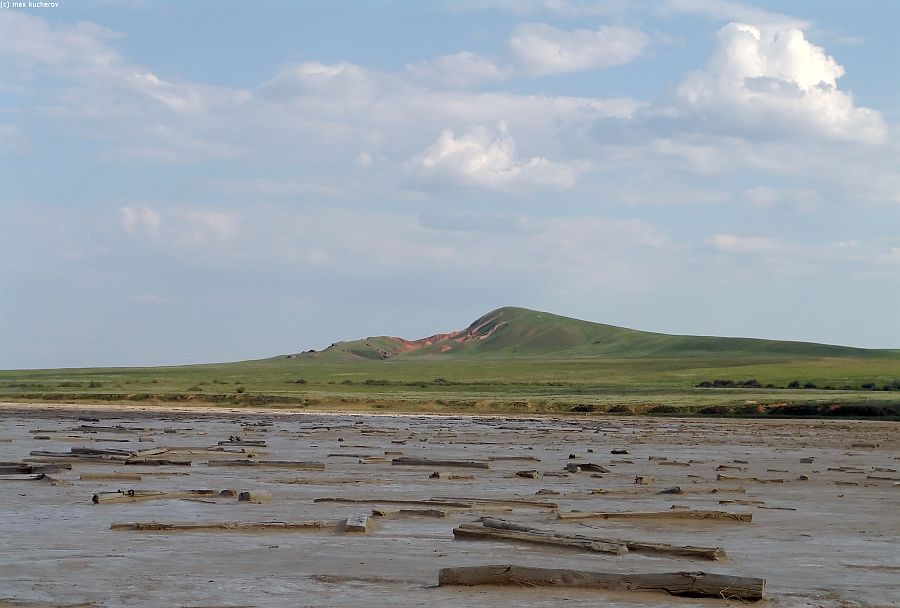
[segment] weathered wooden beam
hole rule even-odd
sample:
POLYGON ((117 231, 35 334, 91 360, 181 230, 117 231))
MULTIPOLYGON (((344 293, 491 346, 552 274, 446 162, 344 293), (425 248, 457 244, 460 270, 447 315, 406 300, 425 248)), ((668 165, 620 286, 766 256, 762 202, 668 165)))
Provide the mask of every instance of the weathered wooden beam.
POLYGON ((489 463, 482 461, 443 460, 436 460, 408 457, 400 457, 392 460, 392 465, 411 466, 450 467, 459 468, 468 468, 489 469, 489 463))
POLYGON ((376 517, 382 517, 386 518, 397 517, 423 517, 444 518, 448 516, 448 509, 386 509, 372 508, 372 515, 376 517))
POLYGON ((32 450, 29 455, 46 459, 65 459, 64 461, 106 461, 122 462, 130 458, 130 455, 110 454, 95 454, 64 452, 58 452, 43 450, 32 450))
POLYGON ((60 463, 42 464, 44 463, 12 462, 4 462, 0 464, 0 474, 27 474, 56 473, 71 470, 71 464, 60 463))
POLYGON ((723 549, 714 547, 675 546, 670 544, 618 539, 590 537, 586 536, 530 527, 525 525, 500 519, 486 517, 482 519, 482 525, 491 528, 520 531, 540 535, 551 535, 562 538, 568 538, 589 541, 598 541, 618 545, 625 545, 629 551, 662 554, 683 557, 699 558, 713 560, 725 559, 726 555, 723 549))
POLYGON ((197 490, 161 491, 145 490, 133 490, 110 492, 100 492, 93 495, 91 500, 95 504, 115 504, 141 502, 159 500, 203 498, 235 498, 236 494, 235 490, 223 490, 199 489, 197 490))
POLYGON ((457 497, 438 496, 431 500, 456 500, 475 503, 516 507, 532 507, 550 509, 558 509, 558 504, 553 502, 522 499, 483 498, 473 497, 457 497))
POLYGON ((532 586, 549 586, 591 588, 619 591, 649 591, 664 592, 675 596, 698 597, 710 597, 756 601, 764 597, 765 579, 696 572, 629 574, 608 573, 562 569, 538 568, 513 565, 487 565, 455 568, 442 568, 439 573, 439 585, 515 585, 526 588, 532 586))
POLYGON ((124 465, 164 466, 192 466, 192 460, 178 459, 150 458, 134 458, 123 461, 124 465))
POLYGON ((670 511, 652 512, 558 512, 557 519, 627 519, 650 520, 712 520, 748 523, 752 522, 752 513, 736 513, 721 511, 693 510, 668 510, 670 511))
POLYGON ((498 529, 470 524, 462 524, 453 530, 454 537, 464 539, 482 539, 516 541, 539 544, 575 548, 593 552, 606 553, 617 555, 623 555, 628 553, 627 547, 623 544, 617 544, 582 538, 577 538, 547 534, 540 534, 512 529, 498 529))
POLYGON ((141 474, 129 473, 111 472, 113 473, 82 473, 80 476, 80 480, 85 481, 138 481, 142 480, 141 474))
POLYGON ((331 521, 283 522, 279 521, 269 522, 202 522, 186 523, 164 522, 138 522, 116 523, 111 524, 110 529, 118 531, 130 530, 135 531, 202 532, 225 531, 252 532, 263 531, 295 531, 325 529, 339 530, 344 526, 345 520, 331 521))
POLYGON ((113 449, 90 448, 74 447, 69 450, 73 454, 97 456, 116 456, 133 457, 135 453, 129 450, 113 449))

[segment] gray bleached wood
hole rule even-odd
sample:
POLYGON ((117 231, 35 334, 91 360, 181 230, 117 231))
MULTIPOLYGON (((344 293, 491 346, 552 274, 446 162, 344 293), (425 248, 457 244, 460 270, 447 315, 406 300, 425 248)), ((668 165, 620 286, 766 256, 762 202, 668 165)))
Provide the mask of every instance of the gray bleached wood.
POLYGON ((714 574, 699 572, 652 573, 642 574, 618 574, 562 569, 537 568, 512 565, 487 565, 479 566, 441 569, 439 573, 439 585, 492 585, 547 586, 593 588, 621 591, 650 591, 665 592, 671 595, 693 597, 710 597, 756 601, 764 597, 765 579, 714 574))

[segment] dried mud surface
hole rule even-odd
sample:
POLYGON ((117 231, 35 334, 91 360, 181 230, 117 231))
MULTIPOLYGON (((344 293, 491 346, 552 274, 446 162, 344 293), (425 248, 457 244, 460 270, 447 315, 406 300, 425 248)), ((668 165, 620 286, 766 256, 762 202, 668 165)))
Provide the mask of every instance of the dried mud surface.
POLYGON ((897 606, 900 599, 900 425, 866 421, 742 420, 607 417, 561 418, 364 415, 209 409, 0 404, 0 462, 55 461, 30 455, 32 451, 68 452, 72 448, 137 450, 192 448, 159 456, 191 460, 191 466, 142 466, 101 460, 73 462, 71 470, 50 475, 60 483, 25 475, 0 475, 0 606, 455 606, 727 606, 735 600, 678 598, 665 595, 575 589, 436 586, 439 568, 500 563, 621 573, 703 571, 767 579, 767 606, 897 606), (752 524, 698 521, 558 520, 551 509, 523 505, 508 511, 451 510, 446 517, 374 518, 367 534, 330 530, 243 532, 151 532, 110 530, 114 522, 332 521, 381 508, 408 507, 377 502, 388 499, 426 500, 436 497, 511 499, 558 502, 559 511, 664 511, 676 507, 753 513, 752 524), (724 562, 637 553, 615 556, 540 545, 478 540, 454 540, 452 528, 488 515, 538 527, 604 537, 725 548, 724 562), (272 502, 254 504, 225 499, 176 499, 117 504, 91 504, 93 493, 123 490, 227 489, 269 491, 272 502), (321 462, 323 471, 284 468, 207 466, 209 459, 246 458, 249 451, 260 460, 321 462), (489 469, 392 465, 391 459, 401 457, 489 462, 489 469), (81 474, 141 473, 142 480, 80 480, 81 474), (563 472, 569 463, 602 464, 610 473, 563 472), (260 447, 217 444, 231 437, 266 443, 260 447), (323 497, 359 499, 361 503, 313 502, 323 497), (430 479, 435 470, 472 479, 430 479), (516 471, 536 469, 538 478, 518 477, 516 471), (648 485, 635 484, 638 475, 653 477, 648 485), (676 485, 683 494, 657 494, 676 485), (719 503, 732 500, 751 501, 755 504, 719 503))

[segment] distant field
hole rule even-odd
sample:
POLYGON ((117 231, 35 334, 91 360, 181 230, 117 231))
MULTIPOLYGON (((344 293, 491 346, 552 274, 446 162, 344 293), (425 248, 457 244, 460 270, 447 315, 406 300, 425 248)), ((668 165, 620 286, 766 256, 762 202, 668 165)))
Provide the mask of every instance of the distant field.
POLYGON ((335 344, 324 350, 235 363, 145 368, 112 368, 0 371, 0 399, 13 400, 136 402, 186 402, 322 409, 471 412, 530 412, 713 413, 749 415, 855 415, 900 417, 900 351, 872 350, 799 342, 658 334, 578 320, 520 308, 501 308, 482 316, 465 329, 412 341, 385 335, 335 344), (720 388, 729 383, 743 388, 720 388))
POLYGON ((691 413, 710 406, 726 406, 736 412, 753 413, 754 406, 773 404, 839 404, 870 403, 900 411, 900 388, 893 390, 900 377, 900 365, 894 360, 845 358, 651 359, 557 359, 529 358, 505 359, 416 359, 337 361, 282 357, 264 360, 224 364, 170 367, 0 371, 0 399, 178 402, 300 406, 316 409, 378 409, 412 411, 476 411, 565 412, 576 408, 603 411, 618 407, 640 412, 668 406, 691 413), (779 388, 695 388, 699 383, 718 379, 742 382, 753 379, 763 386, 771 384, 779 388), (794 381, 817 388, 783 389, 794 381))

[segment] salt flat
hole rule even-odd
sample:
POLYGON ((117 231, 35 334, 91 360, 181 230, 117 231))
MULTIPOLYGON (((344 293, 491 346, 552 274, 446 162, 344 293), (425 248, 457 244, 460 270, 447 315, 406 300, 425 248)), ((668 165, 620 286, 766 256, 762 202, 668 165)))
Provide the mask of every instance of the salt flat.
POLYGON ((49 474, 0 474, 0 605, 193 606, 546 606, 660 606, 725 606, 727 600, 684 598, 652 593, 533 587, 437 587, 440 568, 490 564, 513 564, 617 573, 699 571, 765 578, 768 606, 891 606, 900 601, 896 583, 900 570, 900 433, 896 424, 862 421, 694 419, 631 417, 534 418, 317 414, 252 410, 180 409, 7 404, 0 406, 0 462, 71 463, 71 469, 49 474), (454 539, 453 528, 486 516, 566 533, 725 549, 726 560, 711 561, 638 552, 616 555, 508 541, 454 539), (142 531, 110 529, 120 523, 339 522, 355 514, 369 514, 368 532, 347 532, 340 527, 299 530, 142 531), (752 523, 674 519, 557 519, 557 512, 670 512, 710 510, 752 514, 752 523), (94 504, 91 496, 134 489, 138 499, 150 492, 182 492, 177 497, 94 504), (183 496, 184 491, 200 489, 251 491, 272 496, 257 505, 228 496, 183 496), (144 465, 87 456, 86 450, 147 451, 144 465), (392 464, 398 458, 486 463, 488 468, 392 464), (445 517, 394 513, 405 509, 443 511, 445 517), (209 461, 249 460, 257 465, 208 466, 209 461), (610 472, 570 467, 591 463, 610 472), (536 470, 535 478, 515 475, 523 470, 536 470), (322 463, 321 471, 295 463, 322 463), (151 460, 190 463, 153 465, 151 460), (681 494, 658 493, 677 486, 681 494), (73 457, 49 456, 75 450, 73 457))

